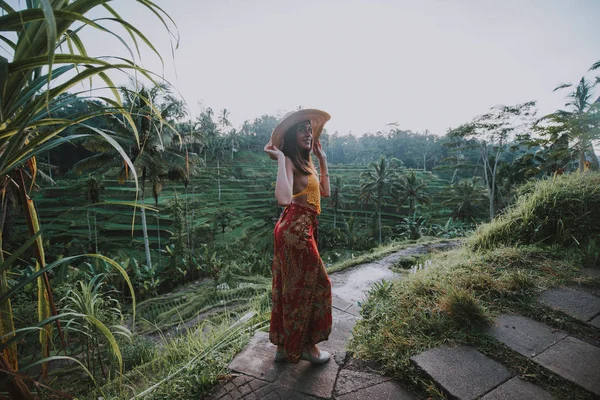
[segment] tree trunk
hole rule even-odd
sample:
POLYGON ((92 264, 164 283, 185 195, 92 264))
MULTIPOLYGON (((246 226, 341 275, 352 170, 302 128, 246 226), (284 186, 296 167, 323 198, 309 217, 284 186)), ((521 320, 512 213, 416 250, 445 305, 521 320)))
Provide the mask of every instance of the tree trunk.
POLYGON ((92 246, 92 234, 90 218, 90 212, 88 207, 86 211, 87 212, 87 216, 88 232, 88 248, 91 252, 92 246))
POLYGON ((13 375, 15 372, 11 365, 6 361, 2 352, 0 352, 0 381, 6 381, 5 388, 9 394, 11 399, 20 400, 33 400, 34 398, 27 387, 20 378, 20 377, 13 375))
MULTIPOLYGON (((188 232, 191 231, 193 232, 194 221, 195 213, 195 208, 192 209, 191 218, 189 224, 189 228, 188 232)), ((191 244, 190 251, 193 256, 194 253, 194 241, 191 241, 191 244)), ((193 186, 192 189, 192 199, 194 199, 195 193, 195 186, 193 186)))
POLYGON ((336 221, 337 211, 337 207, 335 207, 334 210, 334 221, 333 226, 335 230, 336 227, 336 221))
POLYGON ((379 206, 378 209, 378 217, 379 235, 379 240, 380 246, 382 243, 382 232, 381 215, 381 206, 379 206))
POLYGON ((97 212, 95 208, 94 207, 93 213, 94 211, 94 231, 95 249, 95 253, 99 255, 98 240, 97 219, 97 212))
POLYGON ((157 227, 157 231, 158 247, 159 251, 158 252, 158 263, 160 269, 161 267, 161 249, 162 251, 161 244, 160 227, 159 216, 159 212, 157 211, 156 215, 157 227))
POLYGON ((221 194, 220 177, 220 166, 219 159, 217 156, 217 169, 218 187, 218 197, 219 203, 221 200, 221 194))
MULTIPOLYGON (((145 208, 141 207, 141 214, 142 226, 144 242, 146 261, 147 266, 151 269, 152 267, 152 263, 150 251, 149 241, 147 228, 146 215, 145 208)), ((141 190, 141 194, 140 199, 142 204, 144 204, 145 179, 146 177, 146 170, 144 167, 143 172, 141 190)))
POLYGON ((188 249, 189 249, 191 253, 191 240, 190 231, 189 220, 188 201, 189 203, 188 194, 188 188, 186 184, 185 189, 185 226, 187 238, 188 245, 188 249))
POLYGON ((495 204, 494 206, 495 192, 496 189, 495 184, 496 176, 497 172, 497 168, 499 161, 500 156, 501 148, 499 148, 496 155, 495 160, 494 166, 491 172, 492 176, 491 189, 490 214, 490 222, 492 221, 495 216, 495 204))
POLYGON ((483 172, 487 190, 488 190, 489 208, 490 221, 492 221, 494 216, 494 193, 492 185, 489 178, 488 172, 491 172, 491 168, 489 162, 489 158, 487 152, 487 145, 485 144, 480 146, 480 153, 482 158, 483 164, 483 172))
POLYGON ((145 209, 141 207, 141 212, 142 226, 144 242, 146 261, 147 266, 152 269, 152 264, 150 251, 148 233, 147 229, 146 216, 145 209))
POLYGON ((589 147, 589 151, 591 154, 591 163, 592 169, 596 170, 596 171, 600 169, 600 163, 596 154, 592 143, 590 143, 589 147))

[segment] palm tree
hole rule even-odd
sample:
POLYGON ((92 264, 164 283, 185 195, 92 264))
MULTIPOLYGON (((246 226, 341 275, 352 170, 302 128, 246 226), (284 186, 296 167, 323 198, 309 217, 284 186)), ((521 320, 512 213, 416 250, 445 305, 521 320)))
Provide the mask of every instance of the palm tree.
POLYGON ((343 179, 339 176, 335 176, 331 183, 331 191, 329 199, 329 206, 333 208, 334 212, 334 222, 333 224, 334 230, 337 226, 337 212, 338 208, 344 208, 346 203, 346 198, 344 194, 345 185, 343 179))
POLYGON ((361 173, 361 179, 360 196, 364 199, 368 198, 374 200, 376 208, 378 220, 379 242, 381 245, 382 241, 381 208, 384 204, 384 196, 390 193, 397 180, 397 176, 394 170, 396 160, 388 161, 385 157, 381 156, 379 162, 374 162, 370 164, 373 169, 361 173))
POLYGON ((360 237, 360 227, 358 219, 352 214, 350 217, 344 220, 342 231, 346 237, 346 241, 350 249, 357 249, 361 235, 360 237))
POLYGON ((227 139, 228 143, 231 148, 231 158, 233 161, 234 151, 236 151, 240 148, 240 147, 243 142, 243 137, 239 131, 238 131, 234 128, 235 129, 231 129, 227 137, 227 139))
MULTIPOLYGON (((554 127, 560 129, 562 134, 566 134, 573 146, 578 162, 578 171, 583 172, 586 159, 586 153, 591 154, 591 160, 597 170, 598 166, 598 161, 594 151, 592 141, 600 137, 600 103, 592 101, 593 93, 593 88, 600 82, 597 78, 593 83, 582 77, 575 89, 567 95, 568 102, 564 105, 571 110, 559 110, 542 118, 540 121, 548 121, 552 123, 554 127)), ((572 84, 562 84, 555 88, 554 91, 572 87, 572 84)))
MULTIPOLYGON (((594 63, 590 69, 590 71, 600 70, 600 61, 596 61, 598 62, 594 63)), ((600 103, 600 95, 595 101, 594 103, 600 103)), ((600 77, 596 77, 596 81, 597 83, 600 78, 600 77)))
POLYGON ((476 217, 478 210, 482 208, 481 205, 486 198, 486 190, 480 183, 480 177, 474 177, 471 179, 463 179, 456 183, 452 184, 450 188, 451 196, 448 200, 444 201, 442 204, 452 207, 452 219, 461 219, 464 223, 465 219, 472 220, 476 217))
POLYGON ((426 205, 430 204, 430 200, 428 196, 421 191, 427 187, 427 185, 422 179, 418 179, 415 172, 411 171, 402 179, 400 179, 391 194, 398 212, 407 200, 409 204, 409 217, 414 217, 416 210, 416 204, 426 205))
POLYGON ((200 139, 204 153, 204 162, 206 166, 206 156, 209 149, 210 143, 218 137, 219 133, 217 125, 213 120, 212 117, 214 114, 213 110, 209 107, 201 112, 201 113, 197 118, 197 130, 196 128, 197 135, 200 139))
MULTIPOLYGON (((158 196, 161 192, 162 182, 166 177, 170 169, 186 165, 188 160, 184 149, 178 145, 180 136, 174 127, 173 120, 185 115, 180 101, 172 96, 170 87, 161 83, 148 88, 139 82, 132 82, 134 88, 120 87, 122 94, 125 99, 124 104, 132 113, 132 120, 139 133, 139 142, 133 140, 130 127, 117 118, 113 117, 108 117, 114 126, 116 140, 129 150, 128 155, 134 167, 141 175, 141 183, 139 193, 140 201, 144 202, 147 182, 152 183, 152 190, 156 205, 158 205, 158 196)), ((90 150, 95 151, 105 150, 76 163, 72 168, 79 174, 86 170, 107 170, 123 164, 121 156, 118 151, 113 151, 95 138, 87 140, 82 144, 90 150)), ((152 262, 147 225, 146 209, 142 206, 140 213, 146 260, 147 267, 152 268, 152 262)), ((125 166, 120 169, 120 181, 124 182, 128 177, 129 169, 125 166)))
MULTIPOLYGON (((113 71, 136 72, 152 81, 154 77, 136 62, 122 57, 111 59, 89 57, 79 33, 82 27, 97 29, 101 34, 110 35, 115 33, 101 25, 107 19, 125 29, 135 44, 146 43, 159 58, 161 56, 142 33, 103 1, 82 0, 74 1, 41 1, 18 2, 20 9, 15 9, 6 2, 0 2, 0 41, 4 43, 6 57, 0 56, 0 177, 0 192, 4 193, 8 186, 18 182, 30 235, 37 239, 27 241, 22 251, 33 245, 38 271, 26 279, 30 281, 36 280, 39 274, 41 283, 38 299, 39 318, 46 334, 41 333, 42 355, 45 359, 49 354, 50 326, 47 322, 51 312, 57 314, 52 297, 52 292, 46 272, 58 264, 46 265, 34 203, 25 191, 28 186, 23 178, 28 168, 34 180, 37 173, 36 157, 68 141, 96 135, 105 139, 121 153, 126 163, 131 164, 121 146, 110 138, 111 134, 88 125, 87 121, 100 115, 119 114, 132 126, 131 115, 122 105, 120 97, 108 73, 113 71), (96 110, 73 114, 66 118, 55 118, 54 111, 68 102, 62 94, 95 77, 102 79, 113 95, 104 98, 104 105, 96 110), (98 10, 107 10, 111 17, 91 20, 85 16, 97 15, 98 10), (80 132, 68 132, 69 127, 78 127, 80 132)), ((6 357, 0 352, 0 380, 6 383, 7 390, 13 398, 32 398, 21 378, 11 373, 18 369, 16 353, 6 357)), ((12 290, 6 291, 5 272, 9 272, 12 261, 6 260, 2 265, 0 288, 0 308, 5 309, 12 290)), ((139 5, 148 9, 159 18, 167 29, 170 18, 161 8, 146 0, 135 0, 139 5)), ((16 334, 9 323, 0 325, 0 336, 7 338, 16 334)), ((42 373, 46 375, 48 365, 42 364, 42 373)), ((85 90, 87 96, 94 96, 94 91, 85 90)), ((121 42, 130 49, 125 40, 121 42)), ((137 129, 133 135, 138 138, 137 129)))
POLYGON ((218 122, 219 120, 219 125, 221 125, 221 129, 224 130, 228 127, 231 126, 231 122, 229 120, 230 112, 226 109, 224 108, 219 115, 218 122))

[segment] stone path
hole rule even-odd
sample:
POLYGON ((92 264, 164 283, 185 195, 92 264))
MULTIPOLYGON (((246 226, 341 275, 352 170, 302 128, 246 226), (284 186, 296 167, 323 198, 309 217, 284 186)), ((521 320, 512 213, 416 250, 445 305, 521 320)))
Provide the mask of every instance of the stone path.
MULTIPOLYGON (((368 289, 378 280, 394 278, 395 274, 389 269, 400 257, 427 251, 425 245, 397 252, 378 261, 335 273, 330 276, 333 286, 333 331, 328 341, 321 343, 320 347, 333 353, 335 358, 325 365, 317 366, 305 361, 295 364, 273 362, 275 347, 269 343, 267 332, 257 332, 249 344, 229 365, 233 378, 215 388, 209 398, 222 400, 241 399, 375 399, 379 400, 398 399, 417 399, 416 395, 391 378, 368 372, 352 370, 347 363, 345 347, 359 315, 359 303, 368 289)), ((587 391, 590 398, 600 398, 600 348, 596 346, 600 341, 600 294, 571 288, 557 288, 542 293, 538 299, 541 303, 581 321, 598 331, 598 342, 588 343, 567 332, 562 332, 524 316, 504 314, 498 316, 488 331, 491 336, 534 362, 587 391)), ((437 383, 451 398, 470 400, 548 400, 554 398, 546 390, 515 376, 504 366, 469 346, 442 346, 425 351, 410 359, 437 383)))
POLYGON ((363 298, 365 293, 375 282, 399 276, 389 269, 402 256, 424 254, 432 250, 455 247, 459 242, 415 246, 389 255, 377 261, 361 265, 331 274, 333 301, 333 328, 328 341, 320 343, 319 347, 334 354, 334 359, 323 365, 314 365, 306 361, 301 361, 297 364, 274 362, 275 346, 270 343, 266 332, 257 332, 248 345, 234 359, 229 366, 234 378, 215 388, 209 398, 222 400, 241 399, 328 399, 351 400, 373 399, 382 400, 406 400, 418 398, 403 386, 390 378, 373 373, 352 371, 346 363, 346 344, 359 317, 359 303, 363 298))
MULTIPOLYGON (((590 398, 600 398, 600 348, 531 319, 518 315, 503 314, 498 316, 487 332, 494 338, 545 368, 574 383, 590 393, 590 398)), ((551 395, 541 388, 511 375, 505 367, 480 353, 474 348, 466 346, 449 347, 448 345, 432 349, 411 358, 412 360, 447 392, 458 399, 506 400, 553 399, 551 395)), ((597 328, 600 315, 600 298, 591 292, 562 287, 546 291, 537 298, 541 303, 597 328)))

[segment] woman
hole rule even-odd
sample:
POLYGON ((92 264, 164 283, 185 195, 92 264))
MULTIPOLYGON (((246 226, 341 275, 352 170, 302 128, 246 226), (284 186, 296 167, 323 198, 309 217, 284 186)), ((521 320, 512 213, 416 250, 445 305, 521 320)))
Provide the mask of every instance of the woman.
POLYGON ((301 358, 319 364, 329 361, 331 354, 319 349, 315 344, 328 339, 332 325, 331 302, 331 284, 318 251, 316 240, 317 216, 320 212, 320 196, 329 197, 330 187, 326 156, 318 139, 325 123, 330 119, 330 115, 320 110, 306 109, 287 114, 274 130, 270 141, 263 150, 278 163, 278 168, 275 195, 279 205, 286 207, 275 227, 272 294, 273 303, 270 328, 270 341, 277 346, 276 361, 287 360, 296 364, 301 358), (316 171, 310 156, 311 150, 318 160, 320 175, 316 171))

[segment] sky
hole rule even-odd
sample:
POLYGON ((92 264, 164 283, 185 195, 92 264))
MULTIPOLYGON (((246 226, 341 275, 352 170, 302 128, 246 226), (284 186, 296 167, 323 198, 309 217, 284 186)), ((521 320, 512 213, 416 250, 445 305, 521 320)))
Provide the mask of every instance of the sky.
MULTIPOLYGON (((402 129, 431 132, 442 135, 450 128, 469 121, 493 106, 537 100, 540 113, 546 114, 564 106, 566 92, 551 92, 557 85, 566 82, 576 83, 600 57, 600 0, 456 0, 450 1, 416 0, 252 0, 155 0, 175 21, 180 37, 179 47, 172 58, 169 36, 154 17, 133 0, 118 0, 113 3, 124 17, 148 35, 164 57, 164 70, 157 57, 146 51, 142 54, 142 65, 166 77, 186 100, 193 119, 204 106, 216 111, 226 108, 235 127, 266 113, 279 115, 299 107, 324 109, 333 116, 327 127, 329 132, 361 134, 389 129, 388 124, 395 123, 402 129)), ((96 55, 125 54, 117 41, 90 31, 83 34, 90 53, 96 55)))

